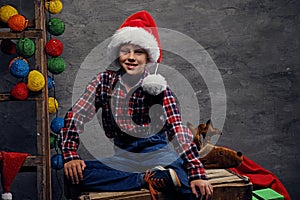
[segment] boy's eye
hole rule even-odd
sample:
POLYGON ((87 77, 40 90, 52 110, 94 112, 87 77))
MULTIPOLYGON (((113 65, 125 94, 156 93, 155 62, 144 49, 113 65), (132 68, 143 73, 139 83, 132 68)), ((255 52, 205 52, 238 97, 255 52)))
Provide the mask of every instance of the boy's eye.
POLYGON ((130 52, 130 50, 126 49, 120 49, 120 52, 126 54, 130 52))
POLYGON ((145 51, 141 49, 138 49, 134 51, 136 54, 144 54, 145 52, 145 51))
POLYGON ((139 55, 145 54, 147 52, 145 50, 141 49, 129 50, 131 49, 121 48, 120 51, 120 53, 125 54, 127 54, 131 52, 132 51, 136 54, 139 55))

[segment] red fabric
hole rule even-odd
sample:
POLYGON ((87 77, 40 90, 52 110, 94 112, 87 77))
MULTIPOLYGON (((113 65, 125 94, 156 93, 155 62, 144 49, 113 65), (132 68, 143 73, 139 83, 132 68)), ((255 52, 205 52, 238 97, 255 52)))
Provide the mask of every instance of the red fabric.
POLYGON ((162 58, 162 51, 160 39, 157 26, 152 16, 147 11, 143 10, 138 12, 137 12, 128 17, 119 28, 120 29, 124 27, 139 27, 143 28, 150 33, 156 38, 160 52, 160 56, 157 61, 159 63, 161 62, 162 58))
POLYGON ((15 178, 24 162, 24 161, 29 154, 25 153, 7 152, 2 151, 0 155, 0 162, 2 159, 2 167, 1 180, 3 189, 3 193, 5 193, 9 192, 11 185, 14 179, 15 178))
POLYGON ((244 156, 243 157, 243 161, 239 167, 233 168, 229 168, 233 171, 238 174, 243 175, 249 177, 254 187, 262 189, 263 188, 270 188, 284 196, 284 200, 291 200, 291 199, 288 192, 284 186, 280 181, 274 174, 267 170, 262 167, 253 161, 244 156))

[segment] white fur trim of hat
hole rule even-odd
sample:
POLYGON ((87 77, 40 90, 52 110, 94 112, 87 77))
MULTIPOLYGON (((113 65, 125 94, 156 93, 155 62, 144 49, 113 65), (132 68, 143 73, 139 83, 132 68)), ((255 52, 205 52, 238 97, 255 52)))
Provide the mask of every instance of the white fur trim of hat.
POLYGON ((137 45, 141 47, 147 51, 149 58, 151 62, 156 62, 160 56, 160 52, 156 38, 150 33, 143 28, 137 27, 125 27, 116 31, 116 33, 112 36, 112 40, 108 46, 108 54, 110 57, 110 61, 114 61, 118 56, 119 49, 121 45, 129 43, 132 44, 137 45))

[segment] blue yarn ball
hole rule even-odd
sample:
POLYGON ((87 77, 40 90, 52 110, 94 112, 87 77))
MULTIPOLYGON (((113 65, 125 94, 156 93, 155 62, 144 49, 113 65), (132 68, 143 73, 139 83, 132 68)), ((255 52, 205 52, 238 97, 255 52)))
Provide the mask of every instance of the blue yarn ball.
POLYGON ((51 122, 51 123, 50 127, 53 132, 58 134, 60 131, 60 130, 64 125, 64 118, 60 117, 58 117, 54 118, 51 122))
POLYGON ((54 86, 54 81, 52 77, 48 76, 47 80, 48 78, 48 88, 49 90, 53 88, 54 86))
POLYGON ((63 168, 63 159, 62 154, 55 154, 55 155, 51 157, 51 168, 54 169, 59 170, 63 168))
POLYGON ((10 67, 10 73, 15 77, 19 78, 23 78, 27 76, 29 72, 30 68, 27 61, 24 59, 18 58, 14 60, 10 63, 9 69, 10 67))

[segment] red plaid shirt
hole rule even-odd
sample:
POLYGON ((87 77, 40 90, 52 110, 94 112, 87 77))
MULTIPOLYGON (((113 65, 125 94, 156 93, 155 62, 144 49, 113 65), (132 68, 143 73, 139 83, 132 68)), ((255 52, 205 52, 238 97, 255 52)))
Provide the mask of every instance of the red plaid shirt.
MULTIPOLYGON (((65 117, 65 125, 61 130, 61 142, 63 155, 65 162, 76 159, 80 159, 77 151, 79 144, 79 133, 84 132, 84 124, 91 120, 95 115, 99 108, 102 108, 102 121, 104 130, 107 137, 112 138, 124 132, 132 134, 140 134, 149 131, 150 121, 149 112, 150 104, 146 102, 150 99, 148 94, 140 87, 143 77, 128 95, 121 79, 122 69, 116 72, 107 71, 99 74, 88 84, 84 93, 67 113, 65 117)), ((207 179, 206 173, 202 164, 198 158, 199 156, 197 148, 193 140, 193 136, 189 129, 183 125, 175 99, 169 86, 165 91, 161 93, 161 104, 164 110, 166 116, 165 121, 168 128, 167 132, 169 140, 172 140, 176 150, 181 156, 188 171, 189 180, 202 179, 207 179)))

